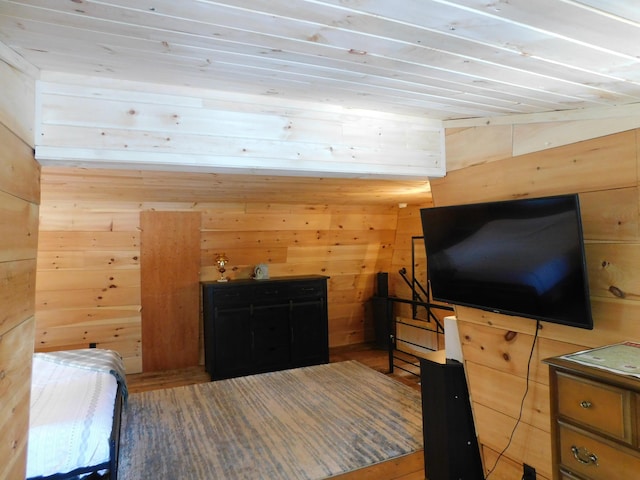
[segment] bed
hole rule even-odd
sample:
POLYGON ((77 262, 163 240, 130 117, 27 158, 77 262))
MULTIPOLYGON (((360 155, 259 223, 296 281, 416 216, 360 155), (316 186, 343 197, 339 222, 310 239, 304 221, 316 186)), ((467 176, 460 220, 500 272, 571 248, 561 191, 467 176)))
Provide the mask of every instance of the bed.
POLYGON ((58 480, 76 478, 95 474, 100 477, 108 472, 110 480, 117 480, 117 470, 121 413, 127 394, 124 368, 120 356, 111 350, 97 349, 82 349, 77 350, 34 354, 33 361, 30 409, 29 438, 27 452, 27 479, 43 479, 58 480))

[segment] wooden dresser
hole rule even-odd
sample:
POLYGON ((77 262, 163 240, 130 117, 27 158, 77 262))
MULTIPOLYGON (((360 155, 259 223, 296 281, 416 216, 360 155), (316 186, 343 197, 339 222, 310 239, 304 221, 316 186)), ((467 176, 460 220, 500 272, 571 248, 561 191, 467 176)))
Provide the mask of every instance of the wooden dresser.
POLYGON ((544 360, 550 366, 551 427, 553 450, 554 480, 607 480, 640 478, 640 379, 627 373, 637 369, 640 375, 640 345, 629 343, 600 348, 565 356, 544 360), (613 367, 616 371, 604 369, 604 365, 613 367))

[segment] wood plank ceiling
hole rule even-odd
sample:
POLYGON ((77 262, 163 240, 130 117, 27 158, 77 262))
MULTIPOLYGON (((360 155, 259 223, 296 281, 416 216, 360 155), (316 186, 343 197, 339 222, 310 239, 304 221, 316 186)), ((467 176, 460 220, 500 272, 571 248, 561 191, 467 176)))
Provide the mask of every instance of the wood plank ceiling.
MULTIPOLYGON (((640 2, 633 0, 263 0, 0 0, 0 58, 14 55, 13 60, 35 67, 33 71, 64 73, 191 87, 274 98, 286 105, 287 100, 331 105, 346 109, 363 109, 444 121, 633 104, 640 102, 640 2)), ((181 200, 187 190, 193 201, 241 201, 329 203, 413 203, 430 199, 429 181, 366 181, 341 179, 232 175, 160 174, 160 179, 134 170, 113 183, 122 172, 47 169, 46 196, 66 195, 70 183, 84 180, 87 185, 102 181, 121 186, 119 196, 181 200)), ((89 186, 76 195, 93 195, 89 186)))
POLYGON ((166 83, 327 103, 349 107, 417 115, 438 119, 454 119, 629 104, 640 101, 640 2, 600 0, 226 0, 215 1, 175 0, 0 0, 0 41, 41 70, 104 76, 113 78, 166 83))

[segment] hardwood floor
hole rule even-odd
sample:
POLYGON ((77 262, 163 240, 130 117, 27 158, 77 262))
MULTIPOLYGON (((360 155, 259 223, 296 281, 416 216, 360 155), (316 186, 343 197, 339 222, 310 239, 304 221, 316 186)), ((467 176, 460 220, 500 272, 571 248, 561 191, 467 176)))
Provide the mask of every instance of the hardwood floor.
POLYGON ((134 393, 188 385, 209 382, 210 378, 203 366, 197 366, 184 369, 143 373, 127 375, 127 385, 129 393, 134 393))
MULTIPOLYGON (((209 375, 205 371, 203 365, 179 370, 143 373, 127 375, 128 388, 131 393, 202 383, 210 381, 209 375)), ((350 360, 356 360, 382 373, 389 374, 388 355, 387 351, 378 349, 369 344, 360 344, 342 347, 338 347, 330 349, 330 362, 336 362, 350 360)), ((389 376, 419 390, 419 377, 400 368, 394 368, 394 373, 389 376)), ((399 360, 405 369, 415 373, 419 373, 419 368, 415 366, 413 358, 407 356, 405 361, 399 360)), ((397 361, 393 363, 398 365, 397 361)))
POLYGON ((389 356, 387 351, 375 348, 372 344, 361 344, 334 348, 330 350, 330 362, 334 362, 350 360, 356 360, 378 371, 386 374, 399 381, 420 390, 419 364, 415 357, 403 353, 398 351, 395 352, 394 369, 393 373, 389 373, 389 356))

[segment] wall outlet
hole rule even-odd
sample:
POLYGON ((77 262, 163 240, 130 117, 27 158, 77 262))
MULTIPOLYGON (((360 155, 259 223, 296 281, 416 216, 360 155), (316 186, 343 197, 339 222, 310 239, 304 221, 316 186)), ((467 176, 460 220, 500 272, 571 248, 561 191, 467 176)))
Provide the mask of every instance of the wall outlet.
POLYGON ((536 480, 536 469, 526 464, 523 464, 523 473, 522 480, 536 480))

